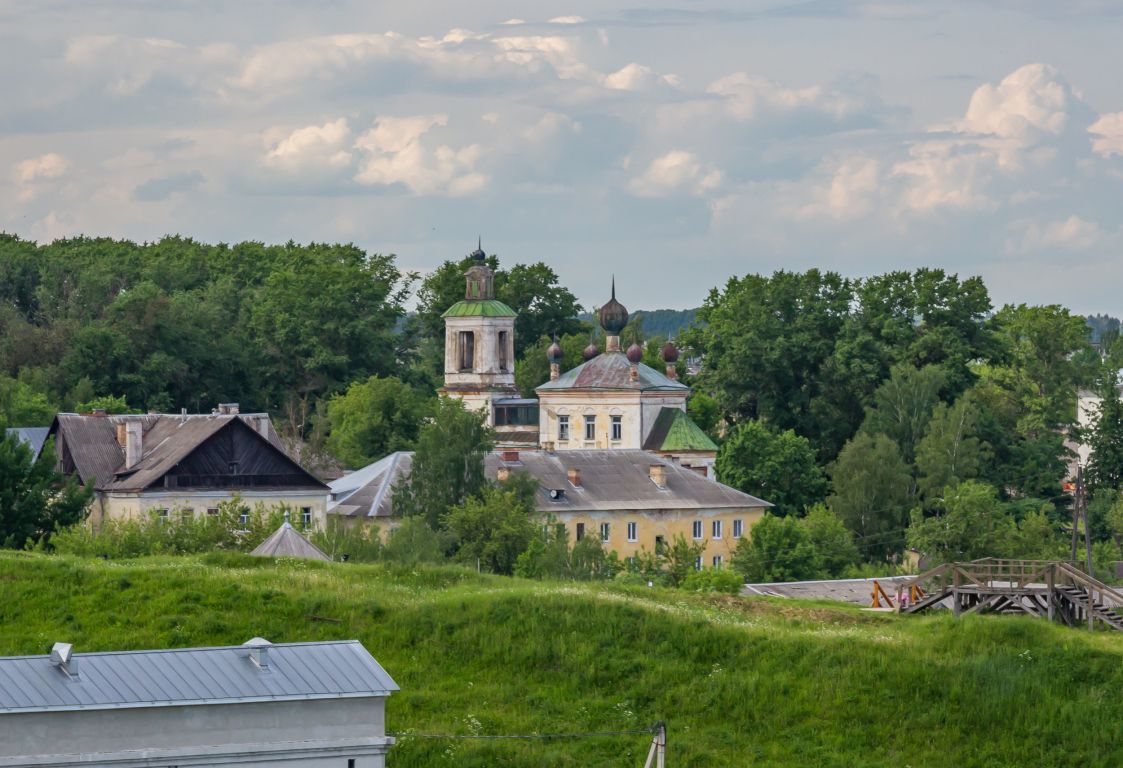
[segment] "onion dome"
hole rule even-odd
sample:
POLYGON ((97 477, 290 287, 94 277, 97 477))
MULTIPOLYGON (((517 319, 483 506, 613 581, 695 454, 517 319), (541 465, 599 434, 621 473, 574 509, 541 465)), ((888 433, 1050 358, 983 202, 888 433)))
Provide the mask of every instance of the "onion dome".
POLYGON ((661 356, 664 361, 669 364, 673 364, 678 360, 679 352, 673 342, 668 340, 666 344, 662 347, 661 356))
POLYGON ((591 342, 583 351, 583 358, 586 360, 590 360, 598 356, 600 353, 599 349, 596 344, 591 342))
POLYGON ((598 315, 600 325, 609 336, 618 336, 627 324, 629 315, 627 309, 616 300, 615 293, 614 278, 613 278, 611 299, 600 308, 598 315))
POLYGON ((486 255, 482 248, 482 238, 478 238, 478 244, 477 249, 470 254, 473 259, 482 264, 486 259, 486 255))
POLYGON ((632 363, 637 364, 641 362, 643 358, 643 348, 638 343, 634 343, 627 349, 626 353, 627 359, 632 363))
POLYGON ((547 355, 548 361, 552 364, 558 364, 562 361, 563 355, 563 350, 555 338, 554 342, 550 346, 547 350, 547 355))

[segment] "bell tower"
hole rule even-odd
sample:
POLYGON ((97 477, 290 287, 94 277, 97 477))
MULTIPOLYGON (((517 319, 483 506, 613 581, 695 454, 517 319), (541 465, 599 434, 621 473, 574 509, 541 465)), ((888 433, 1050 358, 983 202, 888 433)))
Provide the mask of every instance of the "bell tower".
POLYGON ((510 307, 494 298, 494 273, 486 262, 486 256, 480 246, 471 254, 472 264, 464 274, 466 282, 465 298, 444 311, 445 331, 444 385, 440 391, 442 395, 461 398, 469 409, 486 410, 488 425, 494 426, 494 409, 491 404, 496 399, 517 397, 514 375, 514 325, 516 314, 510 307))

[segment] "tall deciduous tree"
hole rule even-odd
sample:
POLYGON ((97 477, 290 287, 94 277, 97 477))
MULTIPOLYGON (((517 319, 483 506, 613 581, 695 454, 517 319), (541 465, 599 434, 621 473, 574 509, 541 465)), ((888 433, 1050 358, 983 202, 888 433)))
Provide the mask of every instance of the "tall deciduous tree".
POLYGON ((810 508, 806 516, 798 521, 800 526, 806 531, 815 551, 819 568, 829 576, 837 578, 843 576, 847 568, 858 563, 860 559, 860 553, 854 542, 853 534, 833 511, 824 504, 817 504, 810 508))
POLYGON ((1014 544, 1016 529, 1012 518, 1007 515, 992 486, 969 480, 945 491, 942 511, 934 517, 924 518, 919 511, 914 512, 908 535, 909 546, 922 552, 935 564, 943 562, 971 560, 983 557, 1003 557, 1014 544))
POLYGON ((462 503, 470 496, 478 495, 486 485, 484 458, 493 446, 492 432, 485 424, 482 414, 467 410, 461 400, 443 397, 438 400, 432 419, 421 427, 410 474, 395 490, 395 510, 406 516, 421 515, 434 531, 442 526, 445 515, 453 507, 462 503))
POLYGON ((395 451, 414 449, 422 421, 433 405, 431 399, 424 397, 398 378, 373 376, 366 381, 352 383, 345 393, 335 395, 328 404, 327 411, 330 432, 327 438, 327 449, 345 465, 353 468, 365 465, 395 451))
POLYGON ((891 438, 897 445, 906 463, 913 463, 917 443, 925 432, 934 407, 939 401, 940 390, 946 384, 946 375, 939 366, 931 365, 918 369, 908 364, 901 364, 893 368, 890 376, 874 393, 873 400, 862 426, 862 432, 873 435, 883 434, 891 438))
POLYGON ((496 487, 483 488, 479 496, 466 498, 462 503, 450 509, 442 521, 454 539, 457 559, 472 566, 478 562, 481 568, 490 572, 511 575, 520 556, 526 550, 534 535, 536 526, 531 516, 532 512, 515 491, 496 487))
POLYGON ((767 513, 751 528, 750 537, 739 540, 733 559, 733 566, 748 582, 794 581, 817 578, 822 575, 815 549, 808 532, 793 518, 781 518, 767 513))
POLYGON ((886 557, 902 550, 909 510, 913 502, 911 474, 895 443, 888 436, 859 433, 845 446, 829 470, 833 492, 828 501, 829 506, 855 535, 864 554, 870 558, 886 557))
POLYGON ((1118 390, 1118 378, 1114 372, 1109 372, 1103 379, 1098 391, 1100 399, 1095 422, 1086 438, 1091 451, 1086 472, 1086 481, 1090 490, 1109 489, 1118 490, 1123 488, 1123 401, 1118 390))
POLYGON ((962 396, 951 406, 939 402, 933 411, 924 436, 917 445, 916 458, 919 491, 924 498, 932 500, 938 497, 946 487, 955 485, 964 480, 977 477, 982 470, 986 456, 986 448, 976 435, 977 409, 969 392, 962 396))
POLYGON ((791 430, 776 433, 756 421, 747 421, 738 425, 719 450, 715 463, 718 479, 722 482, 775 504, 775 513, 779 515, 801 515, 808 506, 824 500, 829 484, 815 461, 815 453, 809 442, 791 430))
POLYGON ((58 528, 72 524, 82 519, 92 491, 77 484, 75 480, 62 478, 53 470, 53 456, 47 455, 36 461, 28 447, 20 443, 14 435, 8 435, 0 421, 0 547, 22 547, 29 541, 37 541, 48 536, 58 528))

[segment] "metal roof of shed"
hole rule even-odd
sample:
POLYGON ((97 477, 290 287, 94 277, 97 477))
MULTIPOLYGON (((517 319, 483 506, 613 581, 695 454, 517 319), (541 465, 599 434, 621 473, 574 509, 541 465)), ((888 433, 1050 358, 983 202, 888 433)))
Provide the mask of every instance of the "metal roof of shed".
POLYGON ((244 646, 82 653, 73 654, 78 675, 70 677, 55 664, 49 655, 0 657, 0 715, 31 712, 160 707, 274 701, 386 696, 400 688, 358 640, 268 645, 268 671, 261 669, 250 657, 250 646, 244 646))

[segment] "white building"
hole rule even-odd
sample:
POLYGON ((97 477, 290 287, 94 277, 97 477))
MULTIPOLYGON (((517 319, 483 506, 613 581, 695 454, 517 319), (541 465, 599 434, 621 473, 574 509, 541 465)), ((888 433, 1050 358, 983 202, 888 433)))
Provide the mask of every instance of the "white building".
POLYGON ((385 699, 399 687, 358 641, 273 644, 256 637, 243 646, 71 654, 70 646, 57 643, 51 655, 0 658, 0 768, 42 766, 83 768, 253 765, 259 768, 382 768, 393 739, 385 736, 385 699))

